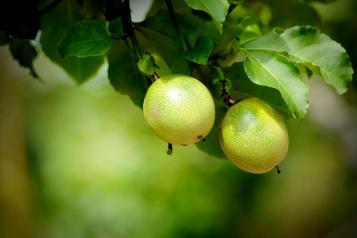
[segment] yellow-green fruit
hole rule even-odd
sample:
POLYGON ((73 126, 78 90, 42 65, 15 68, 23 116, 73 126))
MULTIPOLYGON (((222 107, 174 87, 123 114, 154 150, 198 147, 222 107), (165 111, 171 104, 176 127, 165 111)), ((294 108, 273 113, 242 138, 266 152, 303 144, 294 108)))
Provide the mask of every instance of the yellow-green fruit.
POLYGON ((208 89, 199 81, 192 77, 181 75, 167 75, 156 80, 149 88, 145 97, 143 106, 144 116, 149 125, 159 137, 169 143, 174 144, 189 145, 197 142, 204 138, 213 127, 215 116, 215 108, 213 99, 208 89))
POLYGON ((289 141, 286 127, 283 121, 275 110, 267 104, 261 100, 256 98, 245 99, 230 107, 223 119, 220 132, 220 143, 223 150, 228 159, 239 168, 245 171, 253 173, 265 173, 270 171, 280 163, 287 154, 289 141))

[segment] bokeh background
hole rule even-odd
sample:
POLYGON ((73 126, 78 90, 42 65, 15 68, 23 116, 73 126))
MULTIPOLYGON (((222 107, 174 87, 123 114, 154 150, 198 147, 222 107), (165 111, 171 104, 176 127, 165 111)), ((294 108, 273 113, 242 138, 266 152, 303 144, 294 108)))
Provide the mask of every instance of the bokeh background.
MULTIPOLYGON (((315 79, 311 80, 311 95, 309 113, 305 120, 287 120, 290 139, 290 146, 288 156, 281 165, 282 174, 273 172, 263 175, 253 175, 240 171, 226 160, 218 159, 200 151, 196 146, 175 147, 173 156, 166 155, 166 144, 155 136, 145 122, 141 110, 126 97, 114 91, 106 77, 106 64, 93 79, 81 86, 75 85, 66 73, 42 54, 35 60, 35 68, 43 81, 34 79, 12 59, 7 47, 0 47, 0 237, 9 238, 27 237, 43 238, 192 237, 357 237, 357 80, 343 97, 338 95, 330 87, 315 79)), ((328 3, 311 3, 321 18, 321 29, 343 45, 351 57, 355 72, 357 61, 357 4, 355 0, 341 0, 328 3)), ((133 16, 136 21, 141 21, 152 1, 133 1, 133 16)))

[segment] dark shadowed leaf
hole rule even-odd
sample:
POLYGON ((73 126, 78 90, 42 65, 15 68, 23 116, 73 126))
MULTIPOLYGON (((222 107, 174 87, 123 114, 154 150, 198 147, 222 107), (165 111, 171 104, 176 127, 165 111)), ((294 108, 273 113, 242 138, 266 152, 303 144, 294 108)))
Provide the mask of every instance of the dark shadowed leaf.
POLYGON ((206 65, 208 61, 210 55, 213 49, 213 44, 211 40, 207 37, 205 36, 202 36, 198 37, 194 46, 191 50, 185 52, 184 54, 186 59, 190 60, 192 62, 203 65, 206 65))
POLYGON ((320 25, 320 19, 316 11, 308 4, 302 1, 296 0, 283 0, 285 1, 277 0, 270 0, 269 3, 269 7, 271 10, 271 14, 272 18, 270 22, 271 26, 282 27, 287 28, 285 27, 290 27, 296 25, 312 25, 316 26, 320 25))
POLYGON ((102 56, 110 49, 112 41, 108 31, 108 21, 83 20, 75 23, 70 27, 62 41, 60 42, 59 49, 60 54, 64 58, 71 56, 81 57, 102 56))
POLYGON ((29 69, 32 76, 37 77, 38 77, 33 67, 33 61, 37 55, 37 51, 35 49, 31 44, 29 40, 12 38, 9 45, 12 56, 18 61, 20 65, 29 69))
POLYGON ((108 76, 111 84, 117 91, 121 93, 129 96, 136 106, 142 107, 144 97, 147 89, 146 85, 146 80, 137 69, 135 60, 132 54, 128 48, 123 41, 114 41, 112 47, 107 55, 109 67, 108 70, 108 76))
POLYGON ((9 43, 10 39, 8 35, 5 31, 0 31, 0 46, 4 45, 9 43))
POLYGON ((104 62, 104 56, 89 57, 84 59, 76 57, 71 57, 64 59, 60 56, 58 49, 59 44, 74 21, 82 20, 79 13, 79 9, 77 9, 75 3, 71 1, 64 1, 57 7, 48 13, 44 15, 41 19, 42 30, 41 35, 41 45, 44 52, 52 61, 60 65, 74 80, 78 84, 82 83, 97 73, 98 70, 104 62))
POLYGON ((110 20, 109 27, 109 31, 113 38, 118 39, 123 38, 125 34, 124 33, 122 22, 122 21, 121 17, 119 17, 115 19, 111 21, 110 20))
POLYGON ((161 33, 146 27, 139 27, 137 33, 137 38, 138 36, 139 43, 143 50, 160 55, 161 58, 167 62, 168 67, 171 69, 172 73, 179 74, 190 74, 190 69, 188 60, 185 59, 183 51, 179 43, 162 34, 161 33))

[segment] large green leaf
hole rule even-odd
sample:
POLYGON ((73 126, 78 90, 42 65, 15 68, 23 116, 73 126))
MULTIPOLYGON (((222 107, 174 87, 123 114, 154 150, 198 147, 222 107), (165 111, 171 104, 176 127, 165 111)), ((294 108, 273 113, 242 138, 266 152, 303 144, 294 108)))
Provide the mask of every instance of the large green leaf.
POLYGON ((70 57, 63 59, 60 55, 58 48, 60 42, 63 38, 73 22, 81 20, 80 11, 76 7, 76 3, 72 0, 65 1, 55 8, 41 18, 42 31, 40 40, 42 49, 47 56, 54 62, 60 65, 78 84, 82 83, 91 77, 95 75, 104 62, 104 56, 89 57, 84 59, 76 57, 70 57))
POLYGON ((205 12, 211 16, 213 21, 215 24, 219 32, 222 33, 222 29, 223 23, 224 22, 228 11, 229 5, 228 1, 226 0, 185 0, 186 4, 195 10, 200 10, 205 12))
POLYGON ((278 90, 274 88, 263 86, 253 83, 248 77, 244 70, 243 63, 236 63, 231 66, 223 69, 224 77, 229 80, 232 84, 232 88, 231 95, 238 99, 248 97, 256 97, 261 99, 267 102, 271 105, 281 113, 288 117, 291 116, 291 112, 285 102, 278 90))
POLYGON ((301 118, 305 115, 308 103, 308 87, 302 82, 299 70, 295 64, 287 57, 280 53, 258 50, 247 50, 247 58, 244 63, 245 70, 250 80, 259 85, 275 88, 280 92, 284 100, 288 106, 293 116, 301 118))
POLYGON ((131 99, 137 106, 142 107, 144 97, 147 89, 146 84, 145 78, 138 72, 136 64, 134 57, 128 48, 123 41, 115 41, 107 55, 108 62, 109 66, 108 71, 108 75, 110 82, 115 89, 119 92, 123 94, 128 95, 131 99))
POLYGON ((341 45, 334 41, 326 35, 321 33, 315 28, 308 26, 299 26, 290 28, 282 32, 277 30, 273 31, 269 34, 259 39, 249 42, 243 46, 248 52, 254 50, 269 52, 287 52, 293 61, 303 64, 316 74, 320 76, 323 80, 334 87, 337 92, 341 94, 345 92, 352 79, 353 70, 348 55, 341 45))
POLYGON ((112 40, 108 31, 108 21, 83 20, 77 22, 70 27, 64 38, 59 45, 59 49, 61 56, 65 58, 71 56, 82 57, 99 56, 103 55, 110 49, 112 40))

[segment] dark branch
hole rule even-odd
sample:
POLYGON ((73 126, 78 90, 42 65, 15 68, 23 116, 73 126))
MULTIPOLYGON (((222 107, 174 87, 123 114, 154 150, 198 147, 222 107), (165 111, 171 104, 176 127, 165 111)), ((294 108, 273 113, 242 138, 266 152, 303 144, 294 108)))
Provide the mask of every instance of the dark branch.
POLYGON ((63 1, 61 0, 55 0, 49 4, 41 9, 37 11, 39 12, 37 13, 40 17, 41 16, 48 12, 54 8, 60 3, 63 1))
POLYGON ((177 35, 181 43, 183 50, 186 51, 188 50, 187 44, 185 40, 185 39, 181 33, 180 29, 177 23, 176 17, 174 12, 173 7, 171 0, 166 0, 166 4, 168 9, 171 20, 175 29, 177 35))
POLYGON ((125 33, 129 36, 131 42, 134 49, 135 54, 138 60, 142 57, 142 53, 134 31, 133 25, 131 17, 131 12, 130 7, 129 0, 125 0, 124 3, 124 14, 123 25, 125 33))

